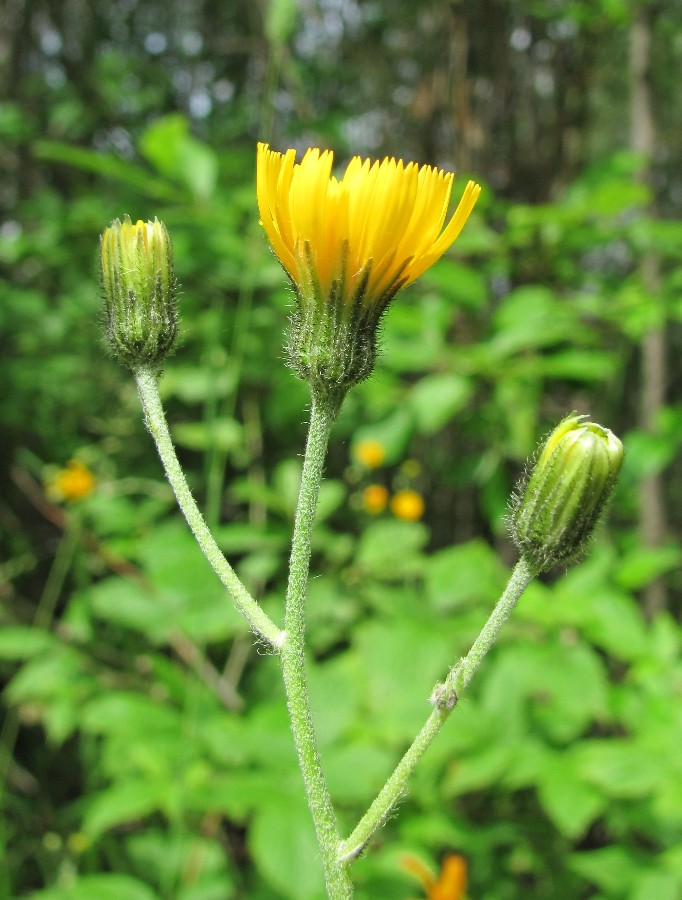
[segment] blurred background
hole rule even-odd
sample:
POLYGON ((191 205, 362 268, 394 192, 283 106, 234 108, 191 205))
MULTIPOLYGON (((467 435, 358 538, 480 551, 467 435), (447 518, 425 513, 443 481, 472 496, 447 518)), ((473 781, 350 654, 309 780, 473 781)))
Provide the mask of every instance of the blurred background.
MULTIPOLYGON (((385 321, 379 369, 349 396, 333 435, 310 582, 310 672, 323 758, 344 830, 354 825, 423 721, 433 685, 470 646, 516 559, 502 522, 511 491, 541 436, 567 412, 587 413, 625 439, 627 460, 610 514, 585 562, 535 583, 414 778, 411 791, 354 871, 360 900, 441 897, 418 867, 436 876, 450 853, 465 859, 471 900, 610 898, 677 900, 682 896, 681 357, 682 142, 678 74, 682 60, 682 3, 620 0, 478 0, 472 3, 404 0, 4 0, 0 13, 0 323, 1 327, 0 672, 4 685, 0 742, 0 896, 66 900, 320 900, 321 871, 288 730, 277 661, 259 651, 195 546, 167 488, 128 373, 108 357, 100 333, 98 235, 115 217, 162 218, 172 233, 182 297, 182 343, 166 368, 161 386, 178 451, 207 518, 244 581, 279 622, 308 401, 306 389, 286 368, 282 346, 291 300, 258 223, 254 186, 256 140, 279 148, 331 147, 341 166, 353 155, 393 155, 456 170, 455 195, 472 175, 485 186, 476 211, 447 257, 395 300, 385 321)), ((447 900, 465 896, 453 882, 447 900)))

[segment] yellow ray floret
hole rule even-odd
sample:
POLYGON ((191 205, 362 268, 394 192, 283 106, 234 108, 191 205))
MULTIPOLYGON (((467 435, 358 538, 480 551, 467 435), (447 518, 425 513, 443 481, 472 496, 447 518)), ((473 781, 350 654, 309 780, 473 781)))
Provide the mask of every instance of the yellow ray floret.
POLYGON ((310 148, 296 164, 294 149, 283 154, 270 150, 268 145, 259 142, 257 160, 257 192, 260 217, 271 246, 294 282, 302 288, 313 276, 323 295, 341 291, 345 297, 353 297, 365 278, 363 293, 368 303, 380 302, 417 278, 443 255, 457 238, 479 196, 481 186, 470 180, 454 213, 444 228, 454 176, 432 167, 387 158, 380 162, 354 157, 340 180, 332 175, 333 153, 310 148))

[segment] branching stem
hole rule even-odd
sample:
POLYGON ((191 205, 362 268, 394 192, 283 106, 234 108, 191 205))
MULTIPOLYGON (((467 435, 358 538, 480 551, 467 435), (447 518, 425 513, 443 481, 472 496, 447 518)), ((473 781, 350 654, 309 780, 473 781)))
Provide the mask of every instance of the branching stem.
POLYGON ((347 863, 359 856, 375 834, 385 822, 396 804, 405 793, 408 780, 418 763, 452 711, 490 648, 495 641, 502 626, 506 622, 523 592, 536 573, 523 557, 516 565, 504 592, 467 655, 452 668, 444 683, 437 685, 431 697, 434 708, 428 719, 375 800, 349 837, 340 843, 338 850, 338 859, 347 863))
POLYGON ((154 440, 168 479, 181 509, 200 547, 214 571, 231 595, 239 612, 245 617, 254 633, 265 641, 275 650, 279 650, 283 641, 283 633, 262 609, 240 580, 218 546, 202 515, 190 490, 176 455, 166 420, 158 389, 158 373, 150 367, 137 368, 134 374, 143 408, 146 425, 154 440))

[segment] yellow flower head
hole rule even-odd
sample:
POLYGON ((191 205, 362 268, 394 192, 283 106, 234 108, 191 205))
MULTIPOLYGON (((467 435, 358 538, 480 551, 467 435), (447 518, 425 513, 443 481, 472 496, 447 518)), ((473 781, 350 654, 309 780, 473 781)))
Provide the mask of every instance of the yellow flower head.
POLYGON ((353 455, 357 461, 367 468, 371 469, 379 467, 384 461, 386 455, 384 447, 379 441, 366 439, 358 442, 353 449, 353 455))
POLYGON ((51 499, 59 502, 64 501, 74 502, 90 494, 94 490, 96 483, 95 477, 89 468, 83 463, 77 460, 70 460, 65 468, 60 470, 46 482, 46 492, 51 499))
POLYGON ((393 513, 396 518, 406 521, 417 521, 421 519, 424 513, 425 507, 423 497, 416 491, 409 489, 404 489, 395 493, 391 500, 390 506, 393 513))
POLYGON ((295 149, 283 154, 270 150, 268 144, 258 143, 257 190, 261 221, 274 251, 296 285, 304 291, 314 279, 325 297, 339 292, 349 300, 361 292, 368 303, 386 304, 402 286, 409 284, 437 261, 456 239, 477 201, 481 187, 470 180, 452 217, 444 228, 454 176, 436 168, 385 158, 382 162, 353 157, 340 180, 332 175, 333 153, 309 148, 299 164, 295 162, 295 149))
POLYGON ((340 403, 349 388, 370 375, 376 358, 378 325, 384 311, 399 289, 413 281, 440 258, 457 237, 476 203, 481 188, 470 181, 452 218, 444 226, 454 176, 432 167, 385 158, 382 162, 354 157, 339 180, 332 175, 333 153, 310 148, 297 164, 294 149, 281 154, 260 142, 257 157, 257 195, 261 221, 271 245, 297 290, 288 350, 292 366, 301 377, 309 381, 313 394, 340 403))
POLYGON ((364 488, 362 495, 362 500, 363 506, 366 512, 371 515, 378 515, 383 512, 386 507, 388 501, 389 493, 385 486, 377 484, 371 484, 364 488))
POLYGON ((405 856, 402 861, 403 868, 417 876, 424 886, 428 900, 464 900, 467 886, 467 871, 466 860, 458 854, 446 854, 438 878, 434 877, 424 864, 417 857, 405 856))

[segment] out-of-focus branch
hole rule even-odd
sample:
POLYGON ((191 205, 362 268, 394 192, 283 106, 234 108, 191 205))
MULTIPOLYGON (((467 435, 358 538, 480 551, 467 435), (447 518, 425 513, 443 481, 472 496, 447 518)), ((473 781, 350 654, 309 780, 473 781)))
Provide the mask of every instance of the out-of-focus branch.
MULTIPOLYGON (((651 88, 652 10, 642 3, 636 8, 631 29, 630 60, 631 92, 631 146, 644 160, 640 175, 643 180, 649 181, 656 140, 656 130, 651 88)), ((653 432, 659 412, 665 403, 665 389, 667 377, 667 357, 665 321, 645 333, 640 343, 641 381, 639 408, 639 427, 646 432, 653 432)), ((665 539, 667 529, 663 481, 659 472, 642 478, 639 496, 640 520, 640 533, 643 544, 648 547, 660 546, 665 539)), ((660 291, 660 267, 658 254, 653 250, 647 250, 641 259, 640 270, 642 282, 647 294, 654 298, 660 291)), ((659 578, 646 587, 644 598, 645 610, 649 617, 667 606, 667 594, 664 582, 659 578)))

